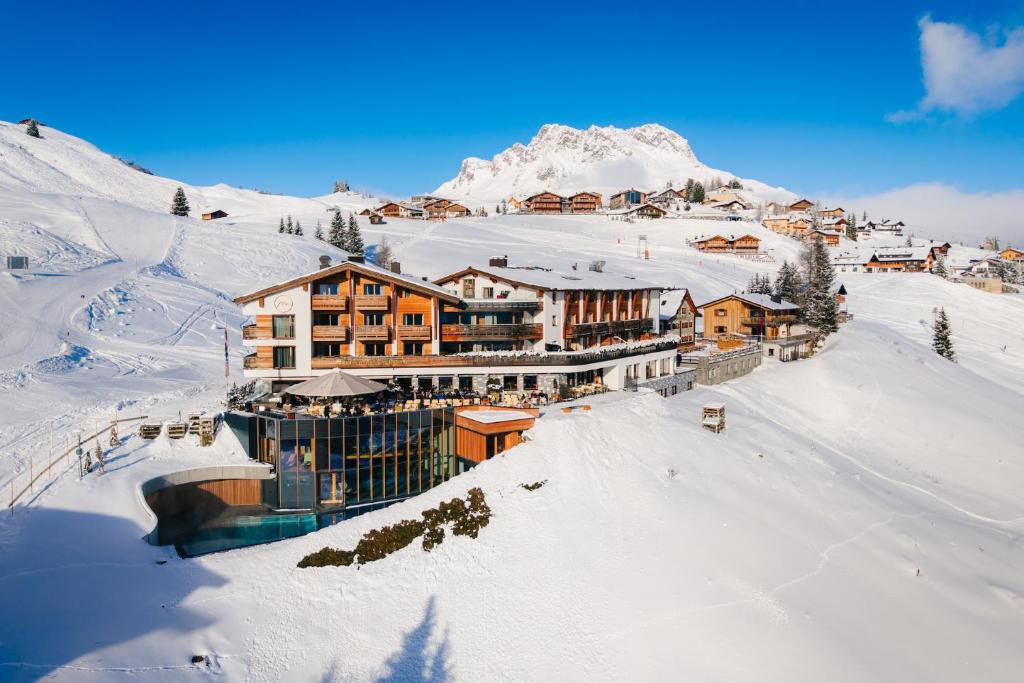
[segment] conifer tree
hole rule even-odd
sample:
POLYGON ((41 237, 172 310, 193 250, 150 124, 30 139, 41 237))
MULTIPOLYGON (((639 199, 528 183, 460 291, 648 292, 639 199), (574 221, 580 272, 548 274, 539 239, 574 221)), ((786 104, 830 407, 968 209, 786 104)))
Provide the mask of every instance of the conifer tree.
POLYGON ((791 303, 795 303, 799 300, 802 284, 799 273, 796 267, 784 260, 783 264, 780 267, 774 285, 774 296, 779 297, 783 300, 791 303))
POLYGON ((806 268, 807 288, 804 303, 804 317, 809 326, 813 328, 818 336, 822 338, 838 329, 838 306, 833 288, 835 280, 834 268, 823 240, 819 236, 808 246, 805 259, 806 268))
POLYGON ((343 250, 346 249, 346 233, 344 220, 341 216, 341 212, 336 209, 332 218, 330 228, 327 239, 328 243, 335 247, 343 250))
POLYGON ((295 224, 294 233, 294 234, 298 236, 302 236, 303 234, 301 224, 299 220, 296 220, 295 224))
POLYGON ((936 315, 933 325, 933 334, 932 349, 939 355, 951 361, 956 362, 956 357, 951 338, 951 330, 948 318, 943 308, 940 308, 936 315))
POLYGON ((351 254, 359 256, 364 255, 365 251, 365 247, 355 215, 350 212, 348 220, 348 226, 345 235, 345 250, 351 254))
POLYGON ((691 201, 693 191, 694 181, 692 178, 688 178, 685 184, 683 194, 684 198, 687 202, 691 201))
POLYGON ((322 227, 321 223, 318 219, 316 226, 314 234, 315 239, 320 241, 324 241, 325 239, 324 233, 322 227))
POLYGON ((692 203, 702 204, 705 199, 705 192, 704 188, 702 184, 698 182, 693 184, 692 192, 692 196, 689 198, 692 203))
POLYGON ((186 196, 182 187, 179 186, 176 191, 173 197, 170 212, 172 215, 179 216, 188 216, 190 211, 190 206, 186 196))
POLYGON ((39 132, 37 122, 33 119, 28 122, 26 130, 26 134, 31 137, 40 138, 41 136, 39 132))
POLYGON ((945 265, 945 259, 940 256, 937 260, 934 268, 933 273, 945 279, 948 275, 947 269, 945 265))
POLYGON ((280 219, 278 232, 282 234, 285 233, 285 226, 284 219, 282 216, 280 219))
POLYGON ((857 229, 856 216, 855 212, 851 212, 847 220, 846 234, 848 239, 855 241, 857 240, 857 229))
POLYGON ((287 215, 286 220, 286 228, 285 232, 288 234, 293 234, 294 230, 293 218, 289 215, 287 215))

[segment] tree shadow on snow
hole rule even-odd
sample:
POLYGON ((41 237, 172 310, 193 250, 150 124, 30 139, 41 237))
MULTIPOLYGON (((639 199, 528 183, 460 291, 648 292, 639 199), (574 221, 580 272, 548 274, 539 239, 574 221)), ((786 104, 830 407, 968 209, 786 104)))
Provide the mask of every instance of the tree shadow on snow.
POLYGON ((451 675, 451 667, 448 661, 450 650, 447 629, 436 647, 431 647, 430 640, 436 625, 436 616, 435 597, 431 596, 428 601, 424 615, 419 624, 404 636, 401 649, 390 657, 385 664, 388 668, 387 672, 377 679, 378 683, 394 683, 417 682, 441 683, 450 680, 451 675))
POLYGON ((101 674, 106 669, 116 669, 122 674, 139 668, 158 667, 189 669, 192 655, 206 653, 189 652, 178 634, 195 634, 212 625, 216 619, 180 606, 192 592, 223 586, 227 580, 197 563, 168 558, 167 549, 150 546, 140 538, 145 531, 130 519, 84 512, 38 507, 20 512, 5 523, 19 526, 11 540, 0 549, 0 681, 37 681, 69 665, 80 666, 101 674), (123 644, 152 634, 160 630, 163 648, 144 645, 146 661, 135 661, 135 653, 123 644))

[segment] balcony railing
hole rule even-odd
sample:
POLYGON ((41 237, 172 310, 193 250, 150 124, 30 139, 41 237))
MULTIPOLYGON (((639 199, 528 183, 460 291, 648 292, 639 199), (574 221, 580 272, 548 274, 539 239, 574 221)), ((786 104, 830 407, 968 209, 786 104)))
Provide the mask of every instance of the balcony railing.
POLYGON ((251 340, 272 339, 272 330, 268 328, 260 328, 253 324, 243 326, 243 340, 251 340))
POLYGON ((797 322, 797 317, 794 315, 778 315, 774 316, 750 316, 741 318, 741 325, 759 327, 763 325, 768 327, 797 322))
POLYGON ((496 312, 519 311, 534 311, 543 309, 543 303, 541 299, 529 300, 485 299, 465 300, 465 309, 469 311, 496 312))
POLYGON ((574 324, 570 329, 570 335, 575 337, 597 335, 620 335, 626 333, 643 333, 653 329, 653 321, 650 317, 641 319, 635 319, 611 321, 602 321, 574 324))
POLYGON ((389 339, 390 329, 387 325, 357 325, 355 328, 355 338, 362 340, 385 340, 389 339))
POLYGON ((346 341, 348 337, 348 327, 339 325, 314 325, 312 328, 312 338, 316 341, 346 341))
POLYGON ((519 354, 461 355, 385 356, 365 356, 313 357, 312 364, 313 369, 345 368, 362 369, 380 369, 418 367, 503 367, 526 366, 579 366, 661 351, 676 350, 678 342, 674 340, 654 343, 638 348, 618 348, 610 351, 597 348, 591 351, 570 353, 519 354))
POLYGON ((403 340, 414 340, 412 341, 424 340, 429 341, 432 337, 432 329, 430 325, 398 325, 398 337, 403 340))
POLYGON ((341 310, 346 309, 348 297, 343 295, 317 294, 313 294, 311 298, 311 302, 313 310, 341 310))
POLYGON ((527 339, 534 340, 543 338, 542 324, 510 324, 476 325, 448 324, 442 326, 442 338, 446 340, 493 339, 527 339))
POLYGON ((355 305, 358 309, 365 310, 387 310, 389 299, 386 295, 357 295, 355 297, 355 305))

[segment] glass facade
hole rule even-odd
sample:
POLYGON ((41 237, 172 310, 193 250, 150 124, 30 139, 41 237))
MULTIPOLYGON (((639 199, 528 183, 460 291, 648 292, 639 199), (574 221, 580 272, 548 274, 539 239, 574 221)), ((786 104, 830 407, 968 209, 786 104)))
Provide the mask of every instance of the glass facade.
POLYGON ((260 415, 255 418, 257 460, 275 465, 277 479, 264 481, 263 502, 278 509, 335 509, 399 499, 418 494, 449 479, 456 474, 454 412, 448 408, 352 417, 293 419, 260 415))

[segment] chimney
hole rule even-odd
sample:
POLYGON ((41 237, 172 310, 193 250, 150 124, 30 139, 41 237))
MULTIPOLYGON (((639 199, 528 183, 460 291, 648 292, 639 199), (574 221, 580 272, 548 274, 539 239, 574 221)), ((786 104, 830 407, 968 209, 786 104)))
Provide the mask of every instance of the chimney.
POLYGON ((499 255, 490 257, 489 262, 489 267, 499 267, 504 268, 508 267, 508 262, 507 255, 499 255))
POLYGON ((328 255, 320 255, 319 258, 319 268, 324 269, 329 268, 331 264, 331 257, 328 255))
POLYGON ((401 266, 400 262, 396 261, 391 261, 390 268, 391 272, 397 274, 401 274, 401 266))
POLYGON ((348 261, 354 263, 358 263, 362 264, 365 263, 365 258, 361 255, 348 255, 348 261))
POLYGON ((782 299, 781 295, 771 295, 770 298, 772 302, 777 303, 781 303, 782 299))
POLYGON ((421 277, 421 278, 423 282, 428 282, 428 277, 424 276, 421 277))

